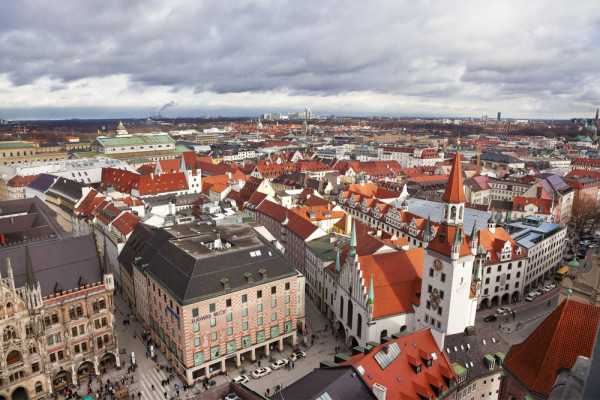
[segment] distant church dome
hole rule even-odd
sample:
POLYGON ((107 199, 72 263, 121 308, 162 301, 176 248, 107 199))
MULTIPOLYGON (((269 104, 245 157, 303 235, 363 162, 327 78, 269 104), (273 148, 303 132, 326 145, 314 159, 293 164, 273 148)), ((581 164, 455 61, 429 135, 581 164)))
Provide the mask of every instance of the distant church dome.
POLYGON ((123 121, 120 121, 116 129, 117 135, 123 135, 128 133, 122 122, 123 121))

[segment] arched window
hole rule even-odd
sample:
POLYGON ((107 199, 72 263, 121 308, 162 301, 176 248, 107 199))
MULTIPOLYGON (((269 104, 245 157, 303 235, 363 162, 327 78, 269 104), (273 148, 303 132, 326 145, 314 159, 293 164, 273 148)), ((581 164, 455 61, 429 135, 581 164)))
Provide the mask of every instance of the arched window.
POLYGON ((94 313, 97 313, 99 311, 98 304, 97 300, 94 299, 92 302, 92 308, 94 313))
POLYGON ((51 315, 51 318, 52 324, 58 324, 59 322, 59 317, 57 311, 53 311, 51 315))
POLYGON ((79 303, 76 307, 76 313, 77 317, 82 317, 83 315, 83 309, 81 305, 79 303))
POLYGON ((49 327, 51 324, 50 316, 51 315, 47 314, 44 317, 44 323, 45 327, 49 327))
POLYGON ((461 207, 463 206, 459 207, 459 218, 462 219, 463 217, 463 207, 461 207))
POLYGON ((343 318, 344 302, 343 297, 341 297, 340 300, 340 313, 339 318, 341 319, 343 318))
POLYGON ((352 328, 353 310, 353 305, 351 299, 348 299, 347 321, 348 328, 350 329, 352 328))
POLYGON ((99 308, 101 309, 105 309, 106 307, 106 302, 104 298, 102 298, 104 297, 100 298, 98 304, 99 304, 99 308))
POLYGON ((23 361, 22 356, 20 352, 16 350, 14 350, 8 354, 6 359, 7 365, 11 365, 23 361))
POLYGON ((74 319, 76 318, 75 309, 75 307, 71 306, 69 309, 69 319, 73 320, 74 319))
POLYGON ((455 206, 452 206, 451 208, 450 215, 450 219, 456 219, 456 211, 457 211, 455 206))
POLYGON ((361 338, 362 330, 362 316, 359 312, 357 315, 357 335, 360 339, 361 338))
POLYGON ((29 354, 32 355, 37 353, 37 346, 33 343, 32 342, 29 346, 29 354))
POLYGON ((10 315, 11 314, 15 311, 14 310, 13 306, 11 302, 8 302, 6 305, 6 313, 10 315))
POLYGON ((13 327, 11 326, 7 326, 3 331, 3 341, 6 342, 12 339, 16 339, 17 337, 17 335, 13 327))

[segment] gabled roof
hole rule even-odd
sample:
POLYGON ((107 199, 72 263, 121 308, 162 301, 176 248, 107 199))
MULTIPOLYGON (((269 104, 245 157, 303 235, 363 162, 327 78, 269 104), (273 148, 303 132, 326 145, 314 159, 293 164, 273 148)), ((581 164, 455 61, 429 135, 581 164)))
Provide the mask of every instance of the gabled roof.
POLYGON ((556 379, 556 371, 562 368, 571 369, 578 356, 590 357, 592 352, 596 333, 600 319, 600 307, 571 300, 564 300, 528 337, 525 341, 511 348, 504 362, 504 367, 511 375, 516 376, 530 391, 548 397, 556 379))
MULTIPOLYGON (((439 348, 430 329, 425 329, 398 338, 373 348, 367 355, 363 353, 353 356, 351 360, 339 363, 343 365, 354 365, 357 369, 365 371, 363 377, 369 386, 373 387, 376 382, 387 389, 386 398, 393 399, 411 399, 428 398, 437 399, 439 395, 457 382, 458 378, 443 349, 439 348), (431 359, 431 367, 427 368, 424 357, 431 359), (421 372, 417 374, 415 370, 415 364, 421 365, 421 372), (432 387, 441 387, 441 392, 437 393, 432 387)), ((377 297, 374 302, 377 304, 377 297)))
POLYGON ((141 218, 127 211, 122 213, 117 218, 112 221, 112 223, 123 235, 127 235, 132 232, 135 227, 141 218))
POLYGON ((452 244, 457 229, 460 229, 459 236, 461 232, 464 237, 460 246, 459 255, 460 257, 471 254, 471 251, 469 245, 469 238, 464 233, 463 226, 456 227, 454 226, 440 225, 436 232, 436 236, 429 243, 427 248, 441 254, 449 256, 451 254, 452 244))
POLYGON ((416 296, 421 290, 421 283, 423 268, 424 252, 423 248, 414 248, 414 249, 390 252, 360 257, 358 259, 363 278, 367 283, 372 275, 374 284, 374 312, 372 316, 376 319, 414 311, 413 305, 420 305, 420 299, 416 296))
POLYGON ((454 159, 451 171, 448 180, 447 186, 444 195, 442 196, 442 200, 447 203, 462 203, 466 202, 464 192, 460 153, 457 153, 454 159))

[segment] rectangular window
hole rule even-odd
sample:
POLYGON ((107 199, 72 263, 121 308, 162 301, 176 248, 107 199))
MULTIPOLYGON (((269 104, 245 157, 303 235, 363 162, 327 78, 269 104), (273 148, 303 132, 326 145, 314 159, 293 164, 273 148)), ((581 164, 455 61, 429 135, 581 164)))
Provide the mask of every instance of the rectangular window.
POLYGON ((257 331, 256 335, 256 339, 257 343, 259 343, 264 342, 265 338, 265 331, 263 330, 259 330, 261 331, 257 331))
POLYGON ((199 313, 198 315, 198 308, 194 308, 193 310, 192 308, 192 317, 194 318, 198 317, 199 313))
POLYGON ((233 335, 233 327, 229 326, 231 327, 227 327, 227 335, 229 336, 233 335))
POLYGON ((276 294, 277 291, 276 288, 277 290, 276 286, 272 286, 274 287, 271 287, 271 294, 276 294))
POLYGON ((257 299, 261 299, 262 297, 262 290, 258 290, 257 293, 257 299))
POLYGON ((263 323, 263 317, 258 317, 257 320, 257 326, 261 326, 263 323))
POLYGON ((272 327, 271 328, 271 338, 274 338, 279 336, 279 327, 280 326, 276 325, 272 327))
POLYGON ((288 290, 290 290, 290 284, 291 283, 287 282, 285 284, 285 288, 286 292, 288 290))
POLYGON ((287 333, 291 332, 293 328, 292 321, 288 321, 284 323, 284 329, 285 333, 287 333))
POLYGON ((211 313, 216 311, 216 305, 215 303, 211 303, 210 305, 209 303, 209 310, 211 313))
POLYGON ((227 342, 226 348, 227 354, 229 354, 234 353, 236 349, 236 345, 235 340, 231 340, 227 342))
POLYGON ((219 357, 220 351, 220 346, 216 345, 218 346, 211 347, 211 359, 215 359, 219 357))
POLYGON ((276 321, 277 319, 277 313, 272 313, 271 315, 271 319, 272 321, 276 321))
POLYGON ((226 302, 226 307, 228 307, 228 308, 232 306, 232 301, 231 299, 227 299, 226 302))
POLYGON ((226 320, 227 322, 231 322, 232 320, 232 312, 228 312, 226 315, 226 320))
POLYGON ((61 333, 56 333, 54 336, 55 343, 57 343, 61 342, 61 333))
POLYGON ((204 363, 204 355, 203 351, 199 351, 194 353, 194 365, 197 366, 198 366, 204 363))
POLYGON ((200 347, 201 345, 201 339, 200 337, 196 337, 195 339, 194 337, 194 346, 196 347, 200 347))
POLYGON ((444 282, 446 281, 446 275, 447 274, 443 273, 441 275, 441 281, 444 282))
POLYGON ((246 321, 245 320, 242 324, 242 330, 244 331, 248 330, 248 322, 246 321))
POLYGON ((257 312, 262 312, 263 310, 263 305, 264 304, 260 303, 258 304, 257 305, 257 312))
POLYGON ((291 296, 290 295, 286 295, 285 298, 285 304, 289 304, 291 300, 291 296))
POLYGON ((216 317, 211 317, 210 320, 210 326, 212 327, 216 326, 216 317))
POLYGON ((198 322, 194 322, 196 323, 193 323, 193 332, 199 332, 200 330, 200 324, 198 322))
POLYGON ((216 341, 217 339, 217 332, 212 332, 211 335, 211 341, 216 341))
POLYGON ((247 317, 248 315, 248 308, 243 308, 242 311, 242 317, 247 317))
POLYGON ((246 348, 250 346, 251 346, 251 335, 249 334, 242 337, 242 348, 246 348))
POLYGON ((242 303, 246 303, 247 301, 247 294, 243 294, 241 297, 242 303))
POLYGON ((277 307, 277 301, 276 299, 272 299, 271 302, 271 307, 273 308, 277 307))
POLYGON ((285 311, 285 316, 288 317, 289 317, 291 312, 290 309, 291 308, 286 308, 285 311))

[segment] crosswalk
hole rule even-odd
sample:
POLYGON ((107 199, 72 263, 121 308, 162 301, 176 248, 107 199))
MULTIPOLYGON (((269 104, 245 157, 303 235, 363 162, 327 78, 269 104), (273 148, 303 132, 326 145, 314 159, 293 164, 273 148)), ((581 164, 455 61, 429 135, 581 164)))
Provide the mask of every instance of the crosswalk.
POLYGON ((167 392, 167 399, 169 399, 176 396, 176 390, 173 388, 176 383, 180 385, 180 394, 184 392, 178 379, 174 380, 178 382, 171 381, 169 385, 163 387, 161 383, 162 381, 167 379, 167 375, 163 369, 158 372, 154 371, 147 371, 136 374, 138 380, 132 385, 130 385, 130 393, 135 394, 138 398, 138 393, 142 394, 142 400, 148 399, 149 400, 159 400, 165 398, 164 393, 167 392), (154 385, 155 390, 152 392, 152 385, 154 385))

